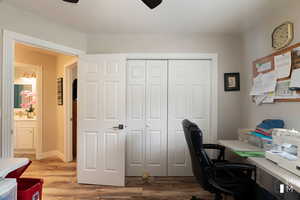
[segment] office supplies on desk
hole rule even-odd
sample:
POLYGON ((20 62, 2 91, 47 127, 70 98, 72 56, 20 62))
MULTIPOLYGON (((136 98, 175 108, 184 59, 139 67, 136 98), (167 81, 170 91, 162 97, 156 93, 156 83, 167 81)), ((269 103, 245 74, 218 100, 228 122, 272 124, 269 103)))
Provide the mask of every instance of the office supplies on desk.
POLYGON ((247 157, 245 158, 250 157, 263 157, 265 156, 265 152, 257 151, 234 151, 234 153, 235 153, 241 157, 247 157))
POLYGON ((297 130, 278 129, 274 129, 272 134, 273 136, 273 140, 272 149, 268 151, 266 151, 266 158, 276 163, 281 167, 299 176, 300 176, 300 157, 299 159, 300 153, 300 132, 296 131, 297 130))

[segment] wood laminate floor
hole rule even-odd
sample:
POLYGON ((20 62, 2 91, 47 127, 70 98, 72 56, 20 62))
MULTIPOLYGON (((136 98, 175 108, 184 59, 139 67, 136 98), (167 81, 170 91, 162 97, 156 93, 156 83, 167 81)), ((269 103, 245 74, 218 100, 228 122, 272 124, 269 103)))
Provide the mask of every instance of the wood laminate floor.
POLYGON ((56 158, 51 158, 38 161, 33 161, 32 165, 27 170, 22 177, 40 178, 44 179, 43 196, 43 200, 189 200, 193 195, 199 197, 204 200, 212 200, 213 196, 209 193, 200 188, 200 187, 192 177, 157 177, 151 179, 150 183, 144 183, 140 177, 126 177, 126 187, 121 187, 101 186, 77 184, 76 179, 76 162, 69 163, 65 163, 56 158))

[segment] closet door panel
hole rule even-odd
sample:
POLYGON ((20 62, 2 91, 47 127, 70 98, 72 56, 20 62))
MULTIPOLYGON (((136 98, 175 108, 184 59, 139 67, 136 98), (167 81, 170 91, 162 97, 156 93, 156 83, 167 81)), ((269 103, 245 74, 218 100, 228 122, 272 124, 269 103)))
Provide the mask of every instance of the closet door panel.
POLYGON ((185 139, 181 123, 184 119, 188 119, 196 123, 203 132, 204 134, 204 142, 209 141, 209 119, 210 103, 211 79, 210 81, 211 73, 211 61, 207 60, 169 60, 169 95, 168 100, 169 104, 168 115, 168 176, 192 176, 191 161, 188 148, 185 139))
POLYGON ((161 60, 152 61, 147 61, 146 98, 146 152, 146 172, 153 176, 167 176, 167 80, 168 62, 161 60))
POLYGON ((146 61, 135 61, 131 60, 133 61, 128 61, 127 74, 127 124, 126 151, 126 176, 140 176, 143 174, 145 166, 145 117, 146 87, 146 61))

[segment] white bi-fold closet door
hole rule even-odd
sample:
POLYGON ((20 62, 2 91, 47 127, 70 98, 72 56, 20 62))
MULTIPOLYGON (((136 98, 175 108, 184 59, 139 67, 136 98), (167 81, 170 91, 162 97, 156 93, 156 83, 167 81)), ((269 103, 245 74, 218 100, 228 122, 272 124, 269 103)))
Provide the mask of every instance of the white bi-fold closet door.
POLYGON ((211 60, 128 60, 127 77, 127 123, 126 160, 126 176, 141 176, 144 172, 148 172, 152 176, 192 176, 191 162, 181 123, 183 119, 189 119, 197 123, 204 133, 204 142, 210 141, 209 128, 210 128, 211 90, 211 60))
POLYGON ((126 160, 126 176, 140 176, 147 172, 153 176, 167 176, 167 84, 168 60, 128 60, 127 71, 127 121, 126 160))
POLYGON ((188 119, 194 122, 199 126, 203 133, 204 144, 211 141, 212 136, 210 132, 211 100, 211 94, 212 60, 169 60, 169 70, 168 93, 168 176, 192 176, 191 162, 188 148, 186 143, 182 126, 182 119, 188 119))

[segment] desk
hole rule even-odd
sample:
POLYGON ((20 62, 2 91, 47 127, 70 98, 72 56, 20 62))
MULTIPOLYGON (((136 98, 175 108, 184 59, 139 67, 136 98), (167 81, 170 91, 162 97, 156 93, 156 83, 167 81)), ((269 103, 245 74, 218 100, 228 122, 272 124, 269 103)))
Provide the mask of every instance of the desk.
MULTIPOLYGON (((294 189, 296 191, 300 194, 300 177, 280 167, 274 163, 270 161, 265 158, 251 157, 250 157, 246 159, 249 163, 255 165, 266 172, 279 180, 283 183, 287 185, 291 185, 294 189)), ((232 150, 233 151, 263 151, 263 150, 257 147, 256 147, 244 142, 236 140, 219 140, 219 144, 224 146, 228 149, 232 150)))

